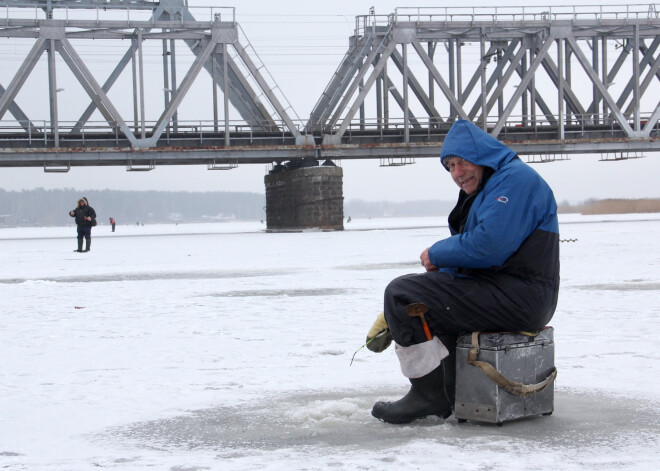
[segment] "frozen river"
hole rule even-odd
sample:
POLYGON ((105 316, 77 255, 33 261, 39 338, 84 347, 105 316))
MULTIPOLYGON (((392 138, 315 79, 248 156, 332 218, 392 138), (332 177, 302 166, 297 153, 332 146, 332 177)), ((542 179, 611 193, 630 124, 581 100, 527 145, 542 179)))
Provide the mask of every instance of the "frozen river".
POLYGON ((558 374, 553 415, 494 426, 428 418, 403 427, 384 424, 369 416, 374 400, 398 398, 409 389, 392 348, 379 355, 364 349, 349 363, 382 305, 382 290, 393 277, 421 270, 418 253, 448 232, 442 218, 352 220, 343 232, 266 233, 259 222, 146 226, 95 227, 91 253, 75 254, 75 228, 0 228, 0 470, 218 470, 367 469, 508 470, 657 469, 660 462, 660 249, 660 214, 613 216, 563 215, 560 220, 562 285, 554 325, 558 374))

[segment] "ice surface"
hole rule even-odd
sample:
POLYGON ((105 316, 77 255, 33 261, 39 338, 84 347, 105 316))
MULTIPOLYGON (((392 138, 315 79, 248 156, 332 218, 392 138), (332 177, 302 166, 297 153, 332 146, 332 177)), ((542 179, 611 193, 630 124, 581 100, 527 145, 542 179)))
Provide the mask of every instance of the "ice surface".
POLYGON ((95 227, 91 253, 75 254, 75 227, 0 229, 0 468, 15 470, 86 470, 100 468, 123 470, 355 469, 578 470, 656 469, 660 460, 660 352, 658 345, 660 326, 659 214, 614 216, 562 215, 560 225, 561 243, 562 285, 558 309, 551 323, 555 329, 557 376, 555 414, 496 426, 430 418, 400 427, 377 422, 369 413, 374 400, 398 398, 408 390, 392 348, 378 355, 363 349, 350 361, 382 305, 382 291, 389 280, 401 274, 420 271, 419 252, 448 232, 443 218, 353 220, 343 232, 266 233, 259 221, 190 225, 118 226, 115 234, 106 226, 95 227))

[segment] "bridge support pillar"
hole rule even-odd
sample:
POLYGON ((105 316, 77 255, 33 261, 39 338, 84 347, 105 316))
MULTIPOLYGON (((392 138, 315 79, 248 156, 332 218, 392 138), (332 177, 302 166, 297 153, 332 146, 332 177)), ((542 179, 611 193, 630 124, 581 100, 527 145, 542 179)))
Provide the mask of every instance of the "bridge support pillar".
POLYGON ((301 166, 288 164, 284 165, 278 165, 265 177, 267 230, 272 232, 308 229, 343 230, 343 172, 341 168, 327 163, 321 166, 314 160, 314 166, 301 166))

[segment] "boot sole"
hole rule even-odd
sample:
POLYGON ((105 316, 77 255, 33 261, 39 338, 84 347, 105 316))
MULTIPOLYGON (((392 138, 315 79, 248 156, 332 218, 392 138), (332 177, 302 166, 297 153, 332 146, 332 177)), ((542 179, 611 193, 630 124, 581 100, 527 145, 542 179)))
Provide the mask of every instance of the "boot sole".
MULTIPOLYGON (((447 411, 437 412, 431 412, 427 414, 423 414, 417 415, 413 417, 391 417, 379 416, 374 410, 379 403, 376 403, 372 409, 371 413, 373 417, 383 422, 394 424, 405 424, 413 422, 416 420, 425 418, 431 416, 437 416, 445 420, 451 416, 453 412, 451 408, 447 411)), ((381 404, 387 404, 386 402, 381 404)))

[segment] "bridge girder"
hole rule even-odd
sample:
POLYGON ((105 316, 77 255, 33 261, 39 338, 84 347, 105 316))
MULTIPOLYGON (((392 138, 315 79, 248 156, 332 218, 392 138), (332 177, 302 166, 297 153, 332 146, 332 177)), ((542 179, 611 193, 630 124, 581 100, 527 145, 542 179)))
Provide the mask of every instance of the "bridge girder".
MULTIPOLYGON (((229 168, 245 164, 269 164, 282 163, 295 159, 309 158, 319 160, 401 159, 438 158, 443 142, 435 141, 413 140, 409 143, 367 144, 357 139, 352 144, 330 145, 296 145, 293 139, 283 144, 254 146, 234 146, 227 148, 223 146, 171 147, 156 147, 142 150, 138 152, 131 148, 89 148, 82 152, 78 149, 22 150, 0 151, 0 160, 3 167, 42 167, 47 171, 51 169, 91 166, 147 166, 151 169, 162 165, 206 165, 210 168, 225 165, 229 168)), ((555 139, 539 140, 501 140, 522 157, 543 156, 542 161, 552 161, 559 155, 563 161, 568 155, 593 153, 604 154, 645 154, 649 152, 660 152, 660 138, 634 140, 606 139, 585 140, 581 139, 571 139, 560 142, 555 139)))

